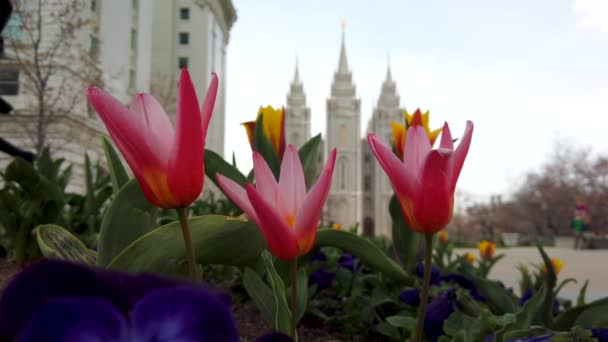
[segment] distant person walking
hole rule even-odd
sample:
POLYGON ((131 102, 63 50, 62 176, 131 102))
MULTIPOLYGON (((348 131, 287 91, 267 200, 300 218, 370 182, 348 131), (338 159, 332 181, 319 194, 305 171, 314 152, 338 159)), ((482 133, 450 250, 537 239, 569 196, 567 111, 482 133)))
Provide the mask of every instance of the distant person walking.
POLYGON ((575 201, 576 203, 574 213, 574 217, 572 221, 571 226, 574 230, 575 238, 574 245, 574 249, 582 249, 584 246, 584 233, 587 229, 590 221, 589 211, 587 206, 580 197, 577 197, 575 201))

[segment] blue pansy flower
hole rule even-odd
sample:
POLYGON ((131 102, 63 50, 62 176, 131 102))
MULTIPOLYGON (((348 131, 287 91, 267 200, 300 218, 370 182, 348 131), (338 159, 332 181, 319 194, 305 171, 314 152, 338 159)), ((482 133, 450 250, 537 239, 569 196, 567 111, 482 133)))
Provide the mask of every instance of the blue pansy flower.
MULTIPOLYGON (((433 265, 432 265, 431 269, 430 284, 433 285, 437 285, 439 284, 440 272, 439 268, 433 265)), ((424 273, 425 267, 423 263, 418 263, 415 269, 415 272, 416 276, 422 279, 424 277, 424 273)))
POLYGON ((315 251, 311 258, 311 262, 323 262, 327 260, 327 257, 325 253, 319 248, 315 250, 315 251))
POLYGON ((39 341, 232 341, 238 341, 238 335, 230 310, 230 296, 193 283, 162 278, 149 274, 137 275, 91 268, 66 262, 46 260, 28 267, 10 283, 0 298, 0 340, 39 341))
POLYGON ((588 329, 592 332, 592 337, 596 338, 600 342, 608 342, 608 328, 590 328, 592 329, 588 329))
POLYGON ((474 300, 483 302, 485 299, 478 291, 477 287, 471 280, 464 276, 460 274, 451 274, 444 276, 440 276, 439 281, 453 282, 462 288, 468 290, 474 300))
POLYGON ((319 291, 330 287, 335 277, 335 273, 328 271, 323 267, 319 267, 319 268, 310 274, 309 281, 309 286, 315 284, 317 285, 317 290, 319 291))
POLYGON ((420 290, 416 288, 406 290, 402 291, 399 295, 399 299, 403 302, 409 305, 414 306, 418 306, 420 303, 420 290))
POLYGON ((444 335, 443 326, 444 321, 455 311, 456 304, 457 304, 455 291, 452 289, 442 293, 431 301, 428 305, 424 323, 424 331, 431 341, 433 342, 437 341, 440 336, 444 335))
POLYGON ((348 253, 343 253, 339 259, 338 260, 338 265, 347 269, 353 272, 357 269, 360 268, 356 264, 356 259, 352 254, 348 253))

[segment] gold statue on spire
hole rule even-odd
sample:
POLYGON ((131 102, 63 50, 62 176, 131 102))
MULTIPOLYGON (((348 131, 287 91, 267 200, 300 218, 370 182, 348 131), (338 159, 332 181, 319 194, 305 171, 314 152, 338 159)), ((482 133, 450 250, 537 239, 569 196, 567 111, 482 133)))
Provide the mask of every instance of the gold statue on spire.
POLYGON ((344 19, 342 19, 341 24, 342 31, 345 31, 346 24, 346 20, 344 19))

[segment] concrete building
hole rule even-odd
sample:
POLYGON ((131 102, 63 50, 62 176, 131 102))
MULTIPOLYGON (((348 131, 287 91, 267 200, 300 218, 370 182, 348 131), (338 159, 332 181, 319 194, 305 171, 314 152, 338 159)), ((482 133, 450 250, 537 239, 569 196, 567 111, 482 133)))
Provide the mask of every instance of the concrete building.
POLYGON ((326 203, 329 220, 347 227, 361 222, 361 148, 360 125, 360 99, 356 97, 356 88, 353 82, 351 70, 349 70, 343 31, 338 68, 335 73, 330 96, 327 100, 326 115, 327 124, 326 145, 325 156, 333 147, 338 149, 337 159, 331 189, 326 203))
POLYGON ((306 103, 306 96, 304 92, 303 85, 300 79, 298 64, 296 61, 296 64, 294 78, 290 86, 290 91, 287 96, 285 127, 286 142, 289 144, 293 144, 299 148, 307 141, 310 139, 310 109, 306 103))
MULTIPOLYGON (((43 49, 49 52, 58 40, 62 42, 62 54, 57 63, 71 70, 66 73, 58 73, 49 80, 56 88, 62 85, 72 85, 66 90, 69 96, 60 97, 70 105, 47 123, 46 144, 50 145, 54 156, 65 158, 68 163, 74 164, 71 190, 83 190, 83 163, 85 151, 94 161, 103 157, 100 138, 107 130, 87 103, 84 91, 93 81, 80 79, 84 73, 93 72, 104 89, 126 104, 136 92, 151 92, 158 96, 170 115, 174 115, 177 78, 180 66, 188 65, 199 96, 205 96, 211 72, 216 72, 220 78, 220 89, 207 139, 207 146, 223 155, 225 92, 226 49, 230 29, 237 17, 231 0, 47 0, 42 3, 43 49), (61 22, 69 23, 68 18, 74 23, 83 23, 72 36, 63 37, 61 22), (52 17, 57 10, 75 5, 75 14, 72 18, 52 17), (159 95, 163 86, 168 92, 159 95)), ((0 95, 15 107, 11 115, 0 115, 0 136, 20 147, 32 151, 36 149, 36 126, 39 122, 35 94, 16 58, 8 43, 4 56, 0 55, 0 95)), ((20 44, 28 43, 22 27, 37 11, 38 2, 21 0, 23 13, 15 12, 4 33, 5 37, 20 44)), ((12 159, 0 153, 0 170, 12 159)))

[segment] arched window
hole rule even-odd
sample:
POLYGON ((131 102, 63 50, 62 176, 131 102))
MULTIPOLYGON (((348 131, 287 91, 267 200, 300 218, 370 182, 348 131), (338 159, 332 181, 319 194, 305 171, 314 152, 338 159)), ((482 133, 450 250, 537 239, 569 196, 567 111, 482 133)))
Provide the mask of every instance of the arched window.
POLYGON ((339 136, 339 147, 344 148, 346 148, 348 145, 348 129, 346 124, 342 124, 340 125, 339 136))
POLYGON ((346 158, 341 158, 339 161, 340 188, 341 190, 345 190, 346 189, 347 169, 347 163, 346 158))

